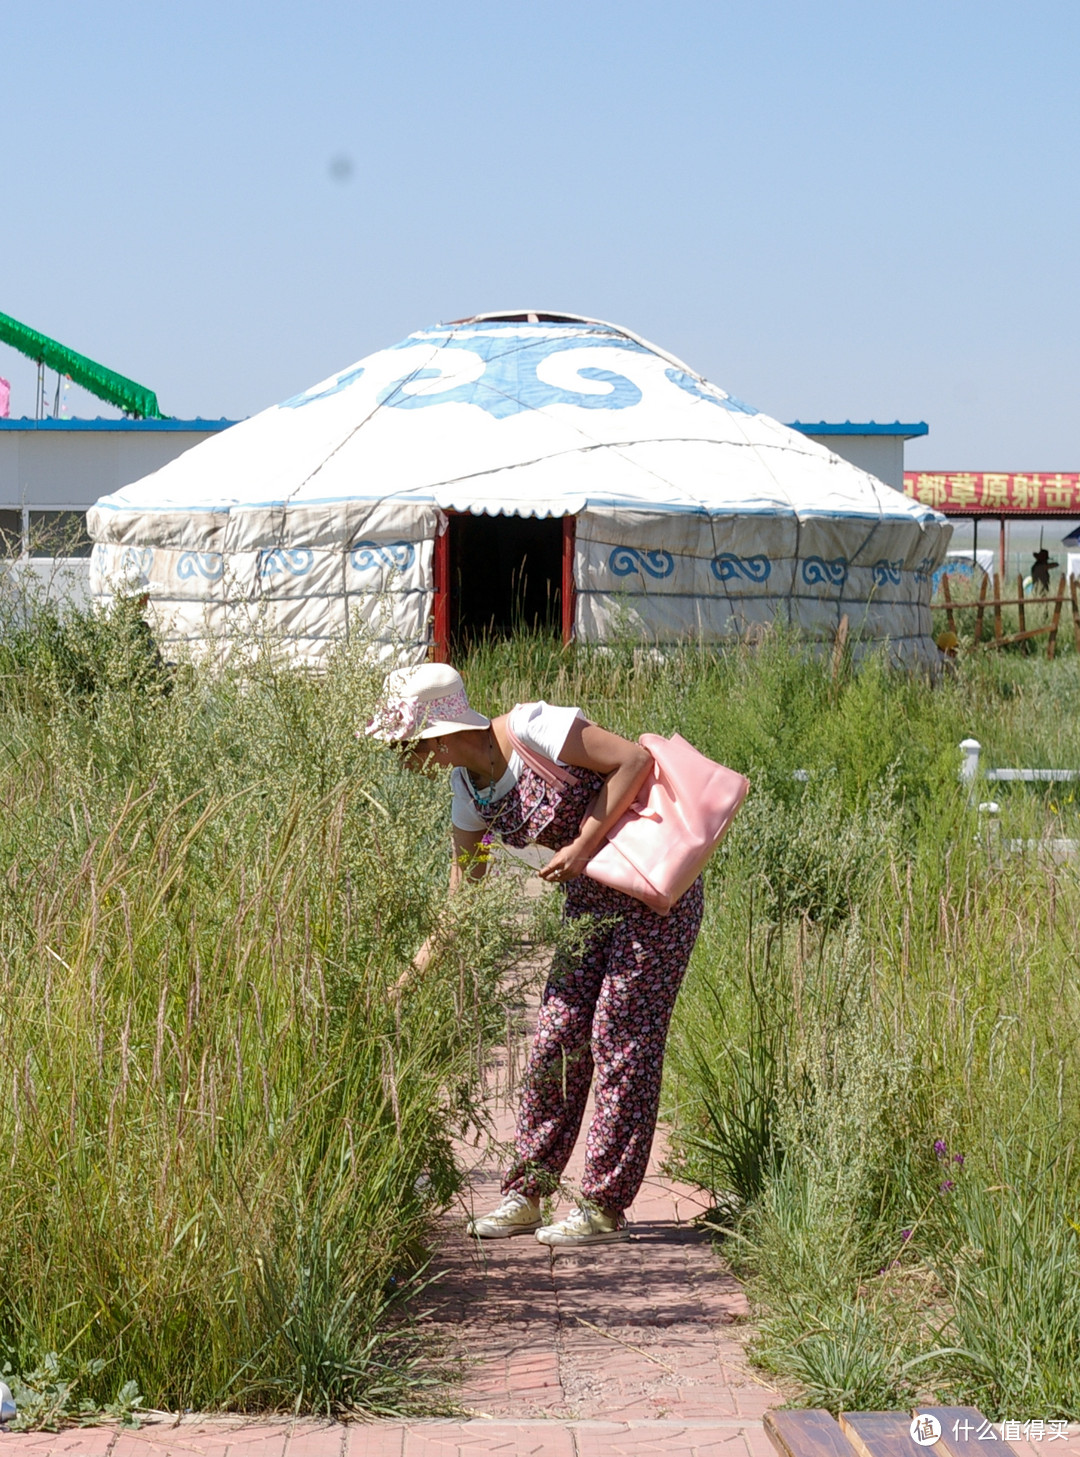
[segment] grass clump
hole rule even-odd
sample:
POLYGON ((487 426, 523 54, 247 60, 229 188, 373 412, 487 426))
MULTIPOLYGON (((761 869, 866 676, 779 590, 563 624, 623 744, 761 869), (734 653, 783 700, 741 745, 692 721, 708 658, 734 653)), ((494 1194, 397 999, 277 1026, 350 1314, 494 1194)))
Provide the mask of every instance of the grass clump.
POLYGON ((395 1412, 435 1392, 429 1354, 402 1309, 426 1278, 434 1220, 458 1187, 450 1140, 479 1114, 477 1094, 488 1050, 504 1030, 503 981, 518 959, 522 931, 506 880, 454 898, 454 938, 444 938, 432 974, 392 990, 444 907, 447 872, 444 785, 401 773, 393 757, 354 731, 366 722, 382 679, 358 646, 341 653, 321 682, 281 669, 268 654, 211 676, 190 665, 165 668, 130 602, 103 614, 20 610, 0 631, 0 1270, 0 1361, 57 1421, 141 1400, 150 1408, 395 1412))

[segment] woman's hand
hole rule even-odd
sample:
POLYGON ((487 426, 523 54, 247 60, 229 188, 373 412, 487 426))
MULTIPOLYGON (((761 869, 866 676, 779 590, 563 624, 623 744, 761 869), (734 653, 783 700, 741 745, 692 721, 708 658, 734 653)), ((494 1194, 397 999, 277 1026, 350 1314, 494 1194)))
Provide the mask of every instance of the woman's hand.
POLYGON ((551 859, 538 873, 541 879, 549 883, 564 884, 573 881, 584 873, 592 852, 583 847, 576 840, 555 852, 551 859))
POLYGON ((557 851, 538 875, 547 883, 566 884, 580 877, 612 827, 633 801, 653 767, 652 756, 639 744, 633 743, 584 720, 578 720, 572 725, 562 752, 563 761, 573 766, 588 769, 604 777, 604 784, 581 822, 578 834, 571 843, 557 851))
POLYGON ((414 955, 409 965, 392 985, 389 990, 390 999, 393 1004, 397 1003, 405 990, 415 981, 423 977, 432 958, 436 946, 437 932, 429 936, 414 955))
POLYGON ((406 975, 423 975, 431 961, 435 946, 437 933, 433 933, 425 941, 413 956, 410 967, 406 975))
POLYGON ((450 878, 450 893, 456 893, 466 881, 481 881, 487 873, 491 859, 491 851, 484 837, 485 833, 462 830, 454 826, 452 830, 453 845, 450 878))

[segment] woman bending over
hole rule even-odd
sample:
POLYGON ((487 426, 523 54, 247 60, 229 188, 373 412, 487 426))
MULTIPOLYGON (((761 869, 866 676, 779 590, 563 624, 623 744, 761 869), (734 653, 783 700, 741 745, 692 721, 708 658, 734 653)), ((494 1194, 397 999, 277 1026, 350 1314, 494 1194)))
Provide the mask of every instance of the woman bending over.
MULTIPOLYGON (((701 922, 704 895, 700 876, 666 916, 584 875, 585 868, 653 768, 649 751, 588 721, 579 708, 525 702, 492 721, 470 708, 461 676, 447 665, 426 664, 389 675, 387 702, 367 731, 402 747, 405 765, 420 772, 434 765, 451 768, 453 846, 450 891, 486 872, 483 838, 495 834, 511 848, 536 844, 555 852, 538 874, 563 890, 563 919, 592 915, 600 923, 578 953, 556 956, 544 992, 517 1115, 515 1154, 502 1182, 503 1198, 496 1208, 470 1222, 468 1231, 481 1240, 533 1233, 547 1246, 580 1245, 626 1238, 626 1212, 644 1179, 655 1130, 667 1027, 701 922), (562 1220, 544 1226, 540 1200, 556 1192, 576 1141, 594 1076, 595 1110, 588 1129, 579 1206, 562 1220), (533 754, 576 772, 576 785, 553 787, 516 752, 515 738, 533 754)), ((431 954, 429 942, 416 957, 421 968, 431 954)))

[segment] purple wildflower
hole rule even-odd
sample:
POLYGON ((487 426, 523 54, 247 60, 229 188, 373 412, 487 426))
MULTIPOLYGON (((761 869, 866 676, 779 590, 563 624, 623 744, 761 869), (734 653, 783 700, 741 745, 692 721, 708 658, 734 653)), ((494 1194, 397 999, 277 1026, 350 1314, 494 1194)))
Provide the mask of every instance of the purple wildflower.
POLYGON ((943 1193, 951 1191, 954 1187, 954 1182, 951 1180, 946 1180, 941 1184, 940 1189, 943 1193))
POLYGON ((962 1153, 953 1154, 953 1162, 959 1166, 963 1166, 965 1157, 962 1153))
POLYGON ((947 1145, 944 1139, 939 1139, 934 1141, 933 1149, 938 1159, 947 1157, 947 1145))
POLYGON ((901 1230, 900 1235, 902 1241, 906 1242, 910 1240, 913 1233, 911 1228, 901 1230))

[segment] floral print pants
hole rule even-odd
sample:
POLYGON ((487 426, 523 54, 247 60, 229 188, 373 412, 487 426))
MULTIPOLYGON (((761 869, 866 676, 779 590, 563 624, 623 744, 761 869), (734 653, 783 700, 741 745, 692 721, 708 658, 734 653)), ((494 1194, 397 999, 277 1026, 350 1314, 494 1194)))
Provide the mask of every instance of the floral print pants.
POLYGON ((657 914, 640 902, 583 877, 568 885, 564 917, 571 920, 588 913, 609 922, 591 934, 580 957, 556 959, 546 985, 523 1087, 516 1136, 516 1157, 502 1187, 538 1197, 555 1191, 576 1142, 594 1072, 596 1077, 595 1110, 587 1135, 585 1168, 581 1191, 587 1200, 610 1212, 621 1212, 631 1204, 644 1178, 654 1135, 660 1095, 664 1048, 671 1015, 704 912, 700 877, 666 917, 657 914))

